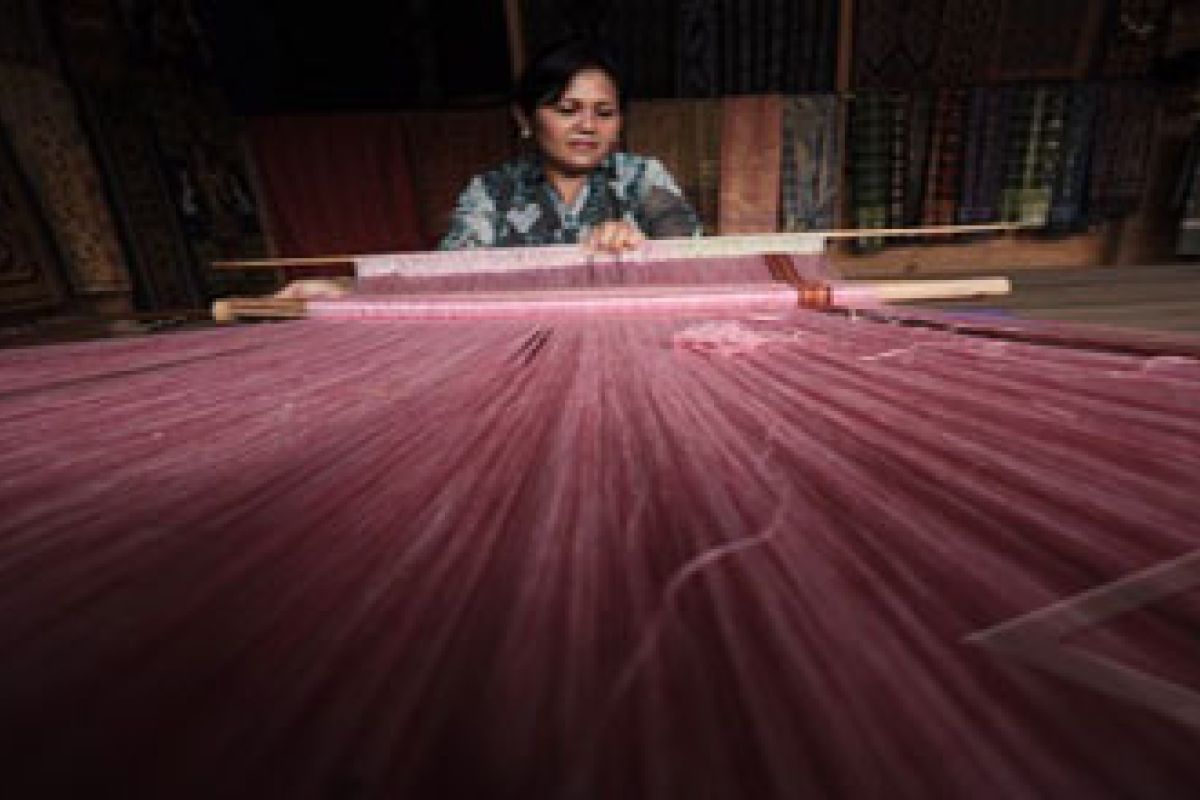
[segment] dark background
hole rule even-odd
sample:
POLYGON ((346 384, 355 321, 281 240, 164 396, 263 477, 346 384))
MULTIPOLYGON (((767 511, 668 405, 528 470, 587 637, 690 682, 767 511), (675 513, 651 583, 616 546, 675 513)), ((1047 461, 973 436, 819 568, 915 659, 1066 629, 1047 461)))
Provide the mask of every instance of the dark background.
POLYGON ((195 10, 211 47, 211 67, 236 113, 249 115, 298 111, 381 110, 404 108, 469 106, 501 100, 509 88, 510 65, 503 5, 499 0, 345 0, 311 6, 291 0, 199 0, 195 10))

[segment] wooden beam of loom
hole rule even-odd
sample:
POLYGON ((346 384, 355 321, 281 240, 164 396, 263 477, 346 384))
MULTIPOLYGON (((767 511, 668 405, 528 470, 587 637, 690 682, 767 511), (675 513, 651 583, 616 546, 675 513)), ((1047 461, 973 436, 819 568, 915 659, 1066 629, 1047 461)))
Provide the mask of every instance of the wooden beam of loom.
MULTIPOLYGON (((320 317, 397 317, 515 316, 525 313, 552 312, 565 313, 623 309, 629 305, 636 311, 668 310, 677 305, 685 307, 709 296, 714 309, 736 300, 736 291, 673 293, 670 287, 640 287, 606 291, 564 290, 532 294, 525 292, 496 292, 485 295, 460 294, 402 297, 379 305, 378 314, 363 309, 376 301, 344 301, 326 296, 308 299, 293 297, 222 299, 213 304, 213 320, 220 322, 256 319, 298 319, 307 317, 317 305, 320 317)), ((747 302, 771 302, 783 308, 791 306, 814 308, 867 306, 890 302, 958 299, 1009 294, 1012 286, 1006 277, 987 277, 944 280, 857 282, 808 282, 789 287, 779 285, 752 295, 747 302)))
MULTIPOLYGON (((905 237, 1010 232, 1033 227, 1025 224, 1000 223, 992 224, 932 226, 913 228, 846 229, 839 230, 650 240, 646 243, 643 258, 665 258, 738 255, 791 251, 814 252, 814 247, 822 248, 826 240, 859 238, 863 236, 882 237, 905 237)), ((286 258, 219 260, 211 262, 213 269, 236 270, 360 263, 383 258, 429 261, 450 261, 484 257, 490 259, 510 260, 516 258, 532 260, 549 257, 560 263, 564 255, 598 261, 640 257, 636 251, 620 256, 591 253, 576 245, 549 245, 523 248, 494 248, 385 254, 339 254, 286 258)))

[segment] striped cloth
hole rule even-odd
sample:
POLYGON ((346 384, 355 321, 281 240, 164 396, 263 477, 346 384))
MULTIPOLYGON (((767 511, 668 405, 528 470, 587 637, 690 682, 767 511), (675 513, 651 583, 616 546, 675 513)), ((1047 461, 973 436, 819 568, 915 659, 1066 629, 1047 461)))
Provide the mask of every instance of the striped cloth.
POLYGON ((1175 253, 1184 256, 1200 256, 1200 126, 1193 131, 1184 158, 1180 176, 1176 190, 1176 203, 1181 215, 1175 253))
POLYGON ((999 200, 1004 174, 1004 149, 1013 90, 1007 87, 980 87, 969 90, 966 139, 961 199, 957 216, 960 224, 981 224, 999 220, 999 200))
POLYGON ((777 95, 729 97, 722 100, 722 122, 720 170, 719 233, 758 233, 774 231, 778 223, 781 135, 783 99, 777 95))
POLYGON ((1016 88, 1014 92, 1005 147, 1004 186, 1001 196, 1001 220, 1043 227, 1047 223, 1054 178, 1061 158, 1066 90, 1037 86, 1016 88))
POLYGON ((719 215, 718 208, 721 150, 722 109, 720 100, 689 99, 633 101, 625 118, 625 139, 631 152, 653 156, 662 161, 703 223, 705 232, 711 234, 717 232, 719 215))
POLYGON ((903 219, 896 222, 905 226, 917 226, 922 224, 922 214, 929 161, 934 110, 933 106, 934 94, 931 90, 920 90, 910 93, 908 100, 908 117, 910 121, 908 137, 908 166, 903 219))
MULTIPOLYGON (((850 168, 854 226, 860 228, 887 228, 891 179, 893 111, 889 96, 882 92, 863 91, 857 93, 851 108, 850 149, 850 168)), ((873 248, 883 243, 876 239, 860 239, 857 244, 862 248, 873 248)))
POLYGON ((839 198, 841 142, 839 132, 840 105, 834 95, 786 98, 784 102, 782 123, 780 227, 784 231, 823 230, 835 227, 839 198))
POLYGON ((937 91, 933 113, 933 123, 924 191, 924 202, 921 222, 925 225, 950 225, 955 223, 961 188, 964 156, 966 91, 958 88, 944 88, 937 91))
POLYGON ((1080 84, 1070 87, 1067 96, 1061 160, 1055 177, 1048 223, 1050 228, 1062 231, 1080 230, 1086 223, 1087 184, 1091 160, 1091 150, 1095 130, 1099 87, 1094 84, 1080 84))

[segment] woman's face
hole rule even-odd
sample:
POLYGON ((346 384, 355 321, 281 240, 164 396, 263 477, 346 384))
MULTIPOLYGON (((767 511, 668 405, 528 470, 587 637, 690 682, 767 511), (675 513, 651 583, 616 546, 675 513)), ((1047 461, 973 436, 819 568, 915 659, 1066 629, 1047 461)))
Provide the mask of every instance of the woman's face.
POLYGON ((612 81, 602 70, 586 69, 576 73, 556 103, 538 107, 535 113, 534 130, 538 147, 549 166, 567 174, 577 174, 591 171, 615 148, 619 139, 622 121, 618 93, 612 81))

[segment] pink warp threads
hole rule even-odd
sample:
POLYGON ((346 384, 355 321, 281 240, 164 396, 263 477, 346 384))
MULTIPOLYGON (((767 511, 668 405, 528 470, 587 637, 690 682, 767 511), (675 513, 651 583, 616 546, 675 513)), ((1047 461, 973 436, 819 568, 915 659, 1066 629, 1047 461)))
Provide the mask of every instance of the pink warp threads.
MULTIPOLYGON (((1189 797, 1200 779, 1194 731, 1141 706, 979 650, 966 637, 1200 548, 1200 362, 1001 342, 794 310, 777 314, 714 316, 770 343, 725 359, 674 346, 695 320, 646 318, 411 322, 396 326, 310 321, 0 353, 0 746, 10 755, 3 780, 13 796, 228 797, 541 797, 970 798, 1143 796, 1189 797)), ((1139 653, 1131 667, 1184 682, 1196 665, 1194 604, 1168 602, 1095 644, 1097 658, 1139 653)))
POLYGON ((827 266, 819 256, 750 255, 733 258, 620 262, 552 267, 542 263, 538 268, 503 272, 456 273, 413 277, 400 275, 360 278, 357 291, 352 296, 311 300, 307 305, 308 315, 316 318, 351 319, 421 319, 528 318, 594 315, 686 315, 749 312, 759 310, 785 310, 798 304, 827 303, 829 290, 816 276, 826 274, 827 266))

